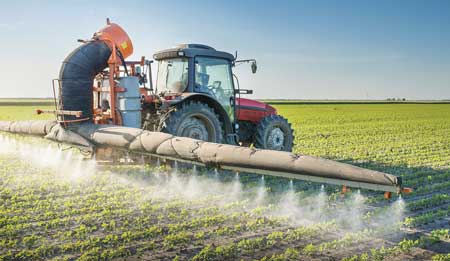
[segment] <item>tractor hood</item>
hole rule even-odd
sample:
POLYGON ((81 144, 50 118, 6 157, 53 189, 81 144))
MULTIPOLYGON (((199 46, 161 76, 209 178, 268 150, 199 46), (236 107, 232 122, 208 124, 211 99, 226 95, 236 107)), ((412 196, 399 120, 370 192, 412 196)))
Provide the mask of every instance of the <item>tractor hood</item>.
POLYGON ((251 122, 256 123, 260 122, 263 118, 269 115, 276 115, 277 113, 275 108, 265 103, 254 100, 243 98, 236 98, 236 113, 238 120, 243 121, 247 121, 251 122))
POLYGON ((270 114, 277 114, 277 112, 275 108, 270 105, 266 103, 255 100, 243 98, 237 98, 236 101, 237 107, 238 105, 240 109, 247 109, 260 111, 264 111, 270 114))
POLYGON ((275 108, 265 103, 254 100, 243 98, 236 98, 236 113, 238 120, 243 121, 248 121, 253 123, 257 123, 261 121, 265 117, 271 115, 276 115, 277 113, 275 108))

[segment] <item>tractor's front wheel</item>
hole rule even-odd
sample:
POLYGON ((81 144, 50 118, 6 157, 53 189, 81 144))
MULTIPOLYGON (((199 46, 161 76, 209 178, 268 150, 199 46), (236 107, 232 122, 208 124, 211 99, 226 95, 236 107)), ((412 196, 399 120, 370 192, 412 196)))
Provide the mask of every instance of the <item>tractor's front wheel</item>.
POLYGON ((161 131, 172 134, 176 136, 187 137, 221 144, 223 135, 222 126, 218 116, 212 108, 203 103, 192 101, 188 101, 169 113, 162 125, 161 131))
POLYGON ((290 124, 286 119, 279 115, 270 115, 263 118, 259 123, 256 128, 255 141, 254 145, 258 148, 282 151, 286 151, 291 152, 293 147, 294 136, 293 135, 293 131, 290 124))

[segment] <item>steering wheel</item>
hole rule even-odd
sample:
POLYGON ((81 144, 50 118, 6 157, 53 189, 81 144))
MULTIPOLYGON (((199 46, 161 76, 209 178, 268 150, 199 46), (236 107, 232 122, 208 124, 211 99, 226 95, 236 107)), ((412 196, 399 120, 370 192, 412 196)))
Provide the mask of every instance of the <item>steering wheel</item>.
POLYGON ((217 98, 222 98, 226 95, 221 87, 221 81, 215 81, 212 83, 214 84, 207 87, 212 91, 213 96, 217 98))

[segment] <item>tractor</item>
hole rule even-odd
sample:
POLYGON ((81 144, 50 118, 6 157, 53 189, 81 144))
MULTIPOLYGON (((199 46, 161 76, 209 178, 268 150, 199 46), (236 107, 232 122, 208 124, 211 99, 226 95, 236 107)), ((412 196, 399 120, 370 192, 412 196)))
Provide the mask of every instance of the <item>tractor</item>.
MULTIPOLYGON (((252 145, 257 148, 285 151, 292 151, 294 137, 291 125, 286 119, 277 114, 276 109, 265 103, 240 97, 241 94, 252 94, 252 90, 240 89, 238 79, 233 72, 233 67, 241 63, 251 63, 252 72, 256 74, 257 66, 255 59, 243 60, 238 60, 230 53, 219 51, 209 46, 201 44, 182 44, 172 48, 157 52, 153 57, 158 64, 156 84, 155 88, 150 84, 151 88, 141 88, 142 112, 142 128, 151 131, 160 131, 183 137, 187 137, 217 143, 238 144, 247 146, 252 145)), ((138 73, 141 83, 145 83, 147 75, 143 73, 138 73)), ((151 62, 147 62, 146 66, 151 66, 151 62)))

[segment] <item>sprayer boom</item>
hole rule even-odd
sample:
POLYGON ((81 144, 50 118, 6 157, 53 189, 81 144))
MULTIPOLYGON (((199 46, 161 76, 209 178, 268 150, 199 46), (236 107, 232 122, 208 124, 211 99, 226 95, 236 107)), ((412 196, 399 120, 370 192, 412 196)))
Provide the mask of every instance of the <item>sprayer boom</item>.
POLYGON ((122 150, 167 159, 220 169, 279 177, 365 189, 381 191, 389 193, 400 193, 408 191, 402 188, 401 178, 393 175, 321 158, 304 155, 298 155, 287 152, 267 150, 258 150, 252 148, 206 142, 189 138, 175 136, 165 133, 147 131, 135 128, 85 123, 74 125, 70 128, 64 128, 55 121, 26 121, 10 122, 0 121, 0 131, 41 136, 54 141, 76 145, 92 151, 93 155, 98 148, 111 148, 117 150, 122 150))

